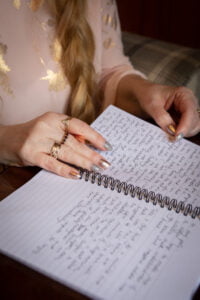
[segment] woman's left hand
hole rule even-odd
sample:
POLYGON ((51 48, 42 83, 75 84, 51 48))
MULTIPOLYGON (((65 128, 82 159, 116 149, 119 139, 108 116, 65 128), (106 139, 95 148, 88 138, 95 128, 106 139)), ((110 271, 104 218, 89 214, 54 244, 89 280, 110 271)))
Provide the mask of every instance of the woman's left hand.
POLYGON ((183 136, 187 137, 195 135, 200 132, 200 117, 198 111, 197 113, 198 102, 195 96, 191 90, 185 87, 179 87, 167 86, 153 83, 139 76, 135 75, 128 75, 123 78, 120 82, 120 86, 121 92, 120 97, 123 93, 125 96, 125 91, 129 90, 129 100, 131 95, 133 99, 137 99, 142 110, 155 120, 155 121, 164 131, 168 132, 168 126, 172 125, 176 128, 175 137, 179 137, 183 136))
POLYGON ((163 130, 167 131, 168 125, 173 125, 176 129, 176 136, 182 135, 187 137, 195 135, 200 131, 200 121, 199 114, 197 111, 197 100, 193 93, 190 89, 183 87, 177 87, 167 86, 155 84, 150 83, 147 88, 144 98, 142 96, 139 103, 143 108, 156 122, 163 130), (177 120, 174 120, 172 113, 169 112, 172 107, 178 116, 177 120))

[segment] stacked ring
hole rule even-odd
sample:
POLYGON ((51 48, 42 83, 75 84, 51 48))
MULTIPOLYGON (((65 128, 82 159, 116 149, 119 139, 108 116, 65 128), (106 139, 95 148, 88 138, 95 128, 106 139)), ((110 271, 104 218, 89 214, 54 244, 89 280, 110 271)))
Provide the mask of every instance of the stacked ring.
POLYGON ((63 120, 62 121, 62 122, 65 126, 65 133, 63 138, 61 142, 61 144, 64 144, 68 136, 69 130, 69 121, 73 118, 69 116, 65 119, 63 120))
POLYGON ((73 117, 68 116, 66 119, 62 120, 62 123, 65 125, 65 129, 68 133, 69 129, 69 122, 72 118, 73 117))
POLYGON ((53 146, 51 148, 50 152, 50 156, 51 156, 56 159, 58 159, 58 155, 61 147, 65 142, 68 136, 69 130, 69 121, 73 118, 71 117, 67 117, 66 119, 62 120, 62 122, 65 126, 65 132, 63 137, 60 143, 54 142, 53 146))
POLYGON ((60 151, 61 145, 61 144, 55 142, 51 148, 50 153, 50 155, 56 159, 58 159, 59 149, 60 151))

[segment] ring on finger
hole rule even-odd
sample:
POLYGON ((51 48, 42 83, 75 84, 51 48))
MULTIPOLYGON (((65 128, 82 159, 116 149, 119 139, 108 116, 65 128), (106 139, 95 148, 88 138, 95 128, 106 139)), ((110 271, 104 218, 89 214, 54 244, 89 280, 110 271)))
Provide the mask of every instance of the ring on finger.
POLYGON ((50 153, 50 154, 53 158, 58 159, 58 155, 61 147, 61 144, 60 144, 56 142, 55 142, 51 148, 50 153))
POLYGON ((63 120, 61 121, 65 126, 65 133, 63 138, 61 142, 61 144, 64 144, 68 136, 69 130, 69 122, 72 118, 73 117, 69 116, 67 117, 63 120))
POLYGON ((65 131, 68 132, 69 132, 69 122, 72 118, 73 117, 69 116, 67 117, 63 120, 61 121, 65 126, 65 131))
POLYGON ((64 132, 64 134, 60 144, 61 145, 65 143, 68 137, 68 132, 64 132))
POLYGON ((200 118, 200 108, 197 108, 197 112, 198 112, 200 118))

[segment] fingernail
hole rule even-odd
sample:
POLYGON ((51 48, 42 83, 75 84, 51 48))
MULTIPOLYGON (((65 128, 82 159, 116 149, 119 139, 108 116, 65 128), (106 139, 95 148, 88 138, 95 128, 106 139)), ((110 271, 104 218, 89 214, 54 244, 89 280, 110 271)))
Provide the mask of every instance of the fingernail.
POLYGON ((169 134, 174 135, 175 135, 176 130, 174 126, 175 125, 169 124, 171 125, 167 126, 167 130, 169 134))
POLYGON ((109 151, 113 150, 113 148, 109 142, 107 140, 104 145, 104 148, 109 151))
POLYGON ((70 171, 69 175, 74 179, 80 179, 81 177, 80 172, 78 171, 72 170, 74 171, 70 171))
POLYGON ((106 169, 110 167, 110 163, 108 161, 101 159, 99 163, 100 167, 104 169, 106 169))
POLYGON ((176 141, 180 141, 184 136, 184 135, 185 134, 181 133, 177 135, 175 139, 176 141))
POLYGON ((100 167, 96 165, 92 165, 91 170, 95 172, 98 172, 102 171, 102 167, 101 169, 100 167))

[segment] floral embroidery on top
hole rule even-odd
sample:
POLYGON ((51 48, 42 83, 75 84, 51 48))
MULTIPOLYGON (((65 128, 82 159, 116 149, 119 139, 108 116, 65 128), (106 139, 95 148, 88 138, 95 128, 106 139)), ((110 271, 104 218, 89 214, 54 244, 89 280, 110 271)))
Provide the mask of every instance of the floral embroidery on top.
POLYGON ((19 10, 21 6, 21 0, 13 0, 13 6, 17 9, 19 10))
MULTIPOLYGON (((107 35, 108 35, 111 29, 117 30, 118 22, 117 16, 116 9, 113 9, 114 7, 111 8, 107 9, 106 8, 105 13, 103 10, 102 21, 104 25, 103 30, 103 32, 107 35)), ((105 49, 107 49, 115 46, 116 45, 111 36, 104 38, 103 45, 105 49)), ((111 0, 106 2, 107 5, 111 5, 113 6, 114 2, 114 1, 111 0)))
POLYGON ((47 72, 47 76, 42 77, 41 80, 48 80, 49 84, 49 90, 59 91, 65 89, 67 81, 62 71, 56 72, 53 71, 48 69, 47 72))
POLYGON ((110 38, 105 39, 103 42, 104 48, 107 49, 115 46, 116 44, 113 42, 112 38, 108 37, 110 38))
MULTIPOLYGON (((34 12, 34 19, 36 20, 40 28, 43 31, 42 36, 44 33, 46 39, 50 42, 49 43, 50 54, 52 58, 56 63, 55 65, 56 71, 48 67, 48 61, 41 54, 40 46, 39 48, 40 43, 37 39, 37 37, 33 42, 33 47, 36 52, 43 67, 45 71, 45 75, 39 78, 39 80, 44 80, 48 81, 50 91, 55 91, 57 92, 65 89, 68 83, 68 81, 61 67, 60 62, 62 54, 62 48, 58 40, 59 39, 54 38, 54 32, 55 32, 54 28, 56 24, 55 20, 53 18, 49 18, 46 20, 40 19, 40 13, 38 16, 38 14, 34 12)), ((31 9, 34 11, 36 10, 34 6, 35 5, 39 5, 37 4, 42 2, 38 0, 32 0, 31 2, 32 4, 31 9)), ((41 36, 39 32, 37 36, 41 36)), ((43 5, 43 0, 42 3, 43 5)))
POLYGON ((56 37, 55 39, 51 45, 50 46, 51 53, 53 58, 56 62, 60 62, 61 60, 62 54, 63 50, 62 52, 62 47, 60 43, 56 37))
POLYGON ((38 10, 38 8, 42 6, 44 2, 44 0, 31 0, 29 4, 29 8, 33 11, 34 11, 34 12, 38 10))
POLYGON ((4 57, 5 53, 6 55, 7 50, 7 46, 1 43, 0 44, 0 72, 5 74, 10 71, 10 69, 6 63, 4 57))
POLYGON ((10 87, 9 80, 7 73, 11 70, 8 65, 7 65, 5 60, 4 57, 7 51, 7 46, 1 43, 0 44, 0 84, 7 93, 12 94, 13 94, 13 92, 10 87))
POLYGON ((102 16, 103 22, 106 26, 109 26, 116 30, 117 28, 117 19, 116 10, 111 17, 110 13, 109 15, 108 13, 102 16))

